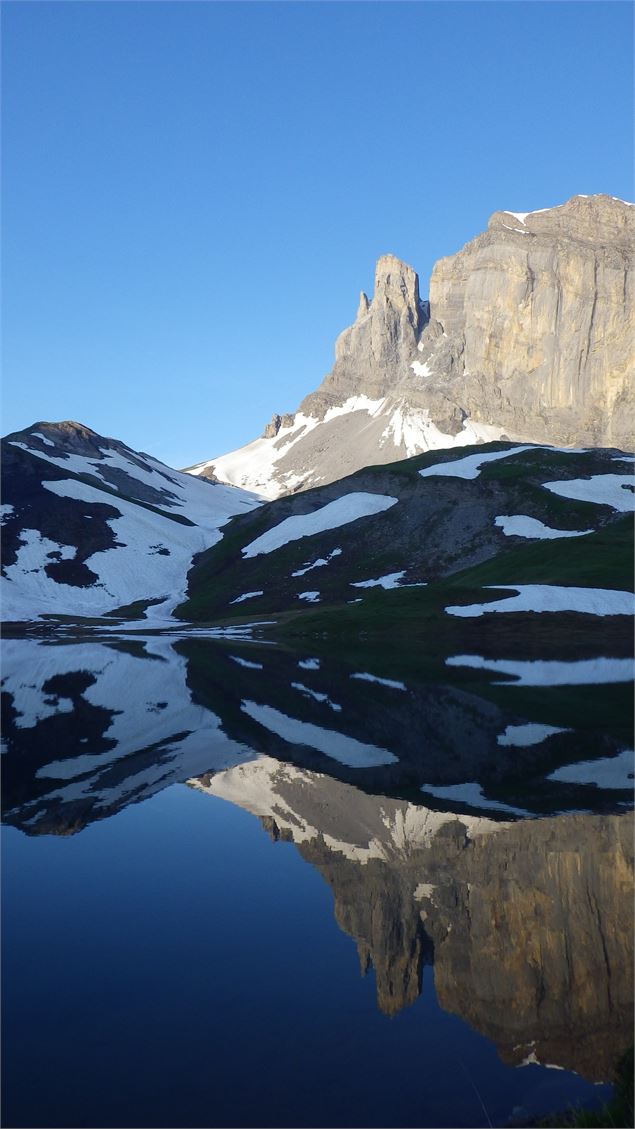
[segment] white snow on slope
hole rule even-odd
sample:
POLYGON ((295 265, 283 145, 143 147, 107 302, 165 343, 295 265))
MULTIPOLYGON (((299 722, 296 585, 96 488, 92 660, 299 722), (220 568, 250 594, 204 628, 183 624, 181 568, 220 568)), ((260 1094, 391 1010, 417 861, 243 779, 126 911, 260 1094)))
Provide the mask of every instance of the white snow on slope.
POLYGON ((319 591, 305 591, 298 594, 297 598, 305 601, 309 603, 315 603, 320 602, 320 595, 319 591))
MULTIPOLYGON (((119 492, 119 488, 108 481, 105 472, 111 469, 123 471, 133 480, 159 491, 166 491, 173 495, 152 503, 169 512, 175 512, 202 526, 217 528, 216 513, 219 504, 230 508, 231 512, 228 516, 254 507, 261 501, 243 492, 234 491, 231 502, 228 486, 215 487, 210 483, 195 480, 189 474, 171 469, 148 455, 138 456, 143 465, 139 464, 116 449, 100 448, 103 457, 88 457, 70 453, 65 457, 52 455, 18 441, 11 441, 12 445, 28 451, 34 456, 72 473, 90 475, 97 478, 110 490, 119 492), (223 501, 216 490, 224 491, 223 501)), ((117 505, 117 498, 103 493, 100 500, 117 505)), ((125 486, 124 493, 129 493, 125 486)))
POLYGON ((635 597, 633 593, 616 590, 536 584, 532 585, 487 585, 487 589, 497 589, 519 593, 515 596, 481 604, 445 607, 445 611, 451 615, 464 618, 479 617, 486 613, 519 612, 544 613, 574 612, 601 616, 630 615, 635 614, 635 597))
POLYGON ((446 665, 454 667, 465 667, 490 671, 516 677, 516 683, 501 679, 498 683, 513 686, 539 686, 588 685, 618 683, 632 681, 635 675, 635 660, 628 658, 612 658, 598 657, 593 659, 569 661, 545 660, 523 660, 489 659, 475 655, 460 655, 446 659, 446 665))
MULTIPOLYGON (((46 541, 27 531, 26 544, 18 550, 18 559, 2 579, 2 615, 5 620, 32 619, 44 614, 62 614, 95 616, 138 599, 162 599, 162 603, 148 609, 147 618, 157 623, 169 620, 173 608, 186 596, 186 576, 194 554, 214 544, 223 536, 218 530, 234 515, 258 506, 261 500, 230 487, 213 485, 169 468, 149 456, 139 454, 143 467, 115 449, 102 449, 103 459, 71 455, 65 459, 18 442, 14 443, 40 459, 78 473, 92 474, 116 493, 112 493, 73 479, 42 483, 46 489, 59 496, 111 506, 122 515, 108 521, 122 547, 95 552, 85 563, 99 578, 93 585, 84 588, 60 583, 46 575, 44 568, 53 561, 46 554, 56 549, 64 560, 74 558, 74 548, 46 541), (158 508, 187 518, 196 524, 187 526, 117 496, 117 488, 107 484, 103 472, 109 467, 125 471, 132 479, 173 495, 158 502, 158 508), (158 550, 167 548, 169 556, 158 550)), ((127 493, 135 494, 132 485, 127 493)))
POLYGON ((525 538, 550 539, 565 538, 574 538, 586 535, 594 531, 590 529, 580 531, 558 530, 544 524, 540 521, 525 515, 503 515, 495 518, 494 525, 500 528, 506 536, 515 536, 525 538))
POLYGON ((291 577, 300 577, 304 575, 308 572, 316 568, 325 566, 334 558, 342 554, 342 548, 336 548, 330 552, 326 558, 319 558, 313 562, 291 573, 291 577))
POLYGON ((561 782, 595 786, 606 789, 634 789, 635 752, 628 748, 615 757, 606 757, 595 760, 581 762, 561 767, 550 774, 547 779, 561 782))
MULTIPOLYGON (((46 575, 43 568, 52 562, 46 555, 53 550, 60 551, 64 560, 75 556, 73 547, 54 544, 33 531, 26 531, 26 544, 19 548, 16 562, 8 567, 2 581, 2 615, 5 620, 32 619, 42 614, 62 614, 94 616, 138 600, 162 598, 168 602, 160 607, 164 617, 185 597, 187 575, 193 555, 215 544, 222 536, 219 530, 234 514, 245 508, 245 499, 231 488, 197 484, 206 494, 205 525, 185 525, 139 505, 103 492, 99 488, 74 479, 43 482, 44 487, 55 495, 87 502, 105 504, 120 512, 120 516, 107 521, 115 534, 118 547, 95 552, 86 561, 87 567, 97 575, 98 580, 86 588, 60 583, 46 575), (168 556, 159 552, 159 548, 168 548, 168 556)), ((252 508, 255 502, 247 498, 247 507, 252 508)))
POLYGON ((34 437, 39 439, 46 445, 54 447, 55 445, 53 441, 46 437, 42 433, 36 432, 29 433, 34 437))
POLYGON ((351 582, 351 586, 362 588, 381 587, 386 590, 394 589, 400 586, 400 581, 405 575, 405 570, 392 573, 379 578, 356 582, 351 582))
POLYGON ((364 394, 349 397, 342 405, 331 407, 326 411, 323 422, 327 422, 342 415, 350 414, 357 411, 364 411, 372 418, 380 414, 385 401, 385 397, 373 401, 364 394))
POLYGON ((289 743, 309 746, 344 765, 354 768, 375 767, 394 763, 399 759, 387 750, 371 744, 363 743, 345 734, 291 718, 272 707, 259 705, 253 702, 246 701, 241 704, 241 709, 254 720, 289 743))
POLYGON ((562 497, 591 502, 602 505, 607 505, 620 512, 630 512, 635 510, 634 480, 632 475, 600 474, 586 479, 547 482, 543 483, 544 488, 562 497))
POLYGON ((247 559, 263 553, 269 553, 293 541, 339 527, 364 517, 375 515, 388 509, 397 503, 399 499, 383 495, 360 492, 354 492, 343 496, 308 514, 289 517, 259 537, 242 549, 243 558, 247 559))
POLYGON ((401 402, 390 415, 387 425, 381 436, 382 441, 391 439, 395 447, 403 447, 408 458, 430 450, 437 450, 458 447, 497 440, 503 436, 503 429, 466 420, 461 430, 455 435, 444 433, 434 424, 427 409, 417 409, 409 407, 405 402, 401 402))
POLYGON ((280 429, 274 438, 260 438, 228 454, 202 462, 188 469, 187 473, 197 477, 202 471, 213 467, 214 474, 222 481, 257 493, 263 498, 274 499, 280 491, 280 484, 272 481, 275 470, 275 464, 283 458, 298 440, 308 434, 318 425, 318 419, 297 412, 292 425, 280 429))
POLYGON ((503 733, 498 735, 497 742, 500 746, 527 747, 540 744, 550 736, 560 733, 570 732, 570 729, 555 727, 537 723, 528 723, 519 725, 508 725, 503 733))
POLYGON ((316 658, 309 658, 305 660, 300 660, 297 664, 299 668, 307 670, 316 670, 320 669, 320 660, 316 658))
POLYGON ((505 803, 488 799, 484 796, 481 786, 476 782, 444 786, 433 786, 425 785, 421 786, 421 791, 431 794, 440 799, 444 799, 453 802, 461 802, 477 808, 496 810, 527 817, 532 815, 529 811, 505 804, 505 803))
POLYGON ((444 476, 457 477, 469 480, 475 479, 479 476, 481 467, 488 463, 508 458, 528 450, 534 449, 534 445, 528 444, 499 451, 484 453, 477 453, 449 462, 439 463, 419 471, 420 477, 444 476))
POLYGON ((304 438, 322 422, 326 423, 335 418, 357 412, 364 412, 372 418, 379 414, 385 399, 373 400, 362 394, 348 398, 342 405, 330 407, 327 411, 323 421, 300 412, 296 413, 290 426, 281 427, 275 437, 258 439, 230 453, 202 462, 188 469, 189 474, 196 476, 210 467, 218 479, 241 488, 254 491, 263 498, 272 500, 285 491, 290 490, 303 481, 302 476, 290 472, 275 480, 277 465, 289 452, 298 441, 304 438))
POLYGON ((241 595, 230 601, 231 604, 237 604, 249 599, 261 596, 265 593, 262 589, 241 594, 241 595))
POLYGON ((364 672, 350 674, 351 679, 366 681, 378 684, 388 688, 396 689, 405 692, 407 688, 403 682, 383 678, 364 672))
POLYGON ((5 521, 12 515, 14 511, 14 507, 9 504, 2 504, 0 507, 0 524, 4 524, 5 521))

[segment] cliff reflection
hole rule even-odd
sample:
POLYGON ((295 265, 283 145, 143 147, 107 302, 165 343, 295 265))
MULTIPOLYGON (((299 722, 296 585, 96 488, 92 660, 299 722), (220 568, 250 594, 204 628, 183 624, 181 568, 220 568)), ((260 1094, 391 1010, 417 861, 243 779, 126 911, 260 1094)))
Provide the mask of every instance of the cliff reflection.
POLYGON ((264 757, 256 762, 189 782, 196 788, 244 807, 260 817, 270 836, 294 842, 304 858, 317 868, 332 889, 337 923, 356 943, 362 971, 375 970, 378 1008, 391 1016, 415 1001, 420 991, 423 964, 432 962, 440 1006, 460 1016, 494 1042, 502 1059, 513 1066, 535 1061, 576 1071, 594 1082, 609 1079, 615 1061, 633 1037, 633 815, 574 815, 511 823, 429 810, 386 797, 367 795, 344 783, 264 757))

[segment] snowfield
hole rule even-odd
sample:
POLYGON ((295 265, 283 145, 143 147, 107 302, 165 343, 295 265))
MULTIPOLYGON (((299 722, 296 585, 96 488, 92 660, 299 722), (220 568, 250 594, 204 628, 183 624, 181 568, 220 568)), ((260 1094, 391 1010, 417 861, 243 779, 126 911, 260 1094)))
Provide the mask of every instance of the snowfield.
POLYGON ((422 469, 418 472, 421 477, 445 476, 462 478, 466 480, 474 480, 479 476, 481 467, 485 464, 507 458, 528 450, 534 449, 534 445, 529 444, 515 447, 506 450, 484 453, 477 453, 449 462, 436 464, 430 467, 422 469))
POLYGON ((308 564, 297 570, 292 572, 291 576, 295 578, 301 577, 313 569, 326 566, 334 558, 342 554, 342 548, 335 548, 330 552, 326 558, 319 558, 313 562, 308 564))
POLYGON ((345 495, 308 514, 289 517, 276 526, 266 532, 241 550, 244 559, 251 558, 264 553, 269 553, 293 541, 343 526, 364 517, 372 516, 382 512, 397 504, 399 499, 383 495, 358 492, 345 495))
MULTIPOLYGON (((504 432, 501 428, 465 420, 462 429, 455 435, 444 433, 434 424, 427 409, 411 408, 404 401, 392 411, 381 437, 381 446, 385 445, 384 441, 392 441, 396 448, 404 447, 407 458, 432 450, 441 450, 500 440, 504 432)), ((415 361, 411 367, 419 376, 431 375, 427 366, 415 361)))
POLYGON ((92 553, 84 562, 97 579, 86 587, 60 583, 44 571, 55 559, 74 560, 76 547, 51 540, 32 529, 23 529, 15 563, 7 567, 0 586, 3 621, 30 620, 49 614, 95 617, 139 600, 157 600, 161 603, 148 609, 146 617, 156 623, 169 619, 174 608, 186 597, 186 579, 193 556, 221 540, 220 528, 234 515, 254 508, 261 501, 231 487, 214 485, 171 470, 148 456, 143 457, 144 468, 118 451, 104 450, 103 460, 74 455, 64 458, 30 448, 26 443, 13 443, 40 459, 95 478, 95 486, 74 478, 42 482, 42 487, 54 495, 86 503, 108 505, 120 515, 106 520, 115 535, 115 546, 92 553), (107 483, 103 473, 110 467, 125 472, 132 479, 126 493, 134 495, 134 482, 168 493, 152 509, 140 499, 138 503, 118 496, 117 487, 107 483), (188 519, 189 524, 171 519, 171 513, 188 519), (100 480, 109 490, 100 489, 100 480))
POLYGON ((487 588, 517 592, 516 596, 481 604, 462 606, 450 606, 445 608, 446 613, 457 617, 470 618, 490 613, 511 612, 551 613, 572 612, 602 616, 631 615, 635 614, 635 594, 625 591, 537 584, 533 585, 488 585, 487 588))
POLYGON ((525 538, 547 539, 570 538, 575 538, 592 533, 593 529, 579 531, 563 530, 558 530, 548 526, 538 520, 525 515, 503 515, 495 518, 494 525, 502 530, 506 536, 515 536, 525 538))
POLYGON ((599 474, 586 479, 547 482, 543 484, 544 488, 562 497, 591 502, 601 505, 606 505, 620 512, 630 512, 635 510, 634 479, 632 475, 609 474, 599 474))

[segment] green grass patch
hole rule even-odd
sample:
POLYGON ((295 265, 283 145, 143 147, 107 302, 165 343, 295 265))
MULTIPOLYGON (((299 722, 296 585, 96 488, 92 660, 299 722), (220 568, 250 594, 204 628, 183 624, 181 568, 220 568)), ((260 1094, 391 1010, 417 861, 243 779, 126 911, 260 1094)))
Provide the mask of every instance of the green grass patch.
POLYGON ((497 584, 527 584, 538 583, 626 590, 633 591, 633 519, 629 514, 575 541, 573 545, 569 539, 536 542, 523 546, 514 547, 479 565, 457 572, 434 587, 451 588, 489 586, 497 584))

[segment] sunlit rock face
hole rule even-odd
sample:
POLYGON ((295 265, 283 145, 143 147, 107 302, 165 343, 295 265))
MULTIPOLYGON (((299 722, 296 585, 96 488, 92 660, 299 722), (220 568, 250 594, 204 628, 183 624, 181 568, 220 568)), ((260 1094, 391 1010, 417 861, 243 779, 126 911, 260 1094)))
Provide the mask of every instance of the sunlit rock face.
POLYGON ((416 270, 390 254, 377 261, 373 298, 361 293, 356 321, 336 338, 334 366, 317 389, 304 398, 297 413, 274 417, 263 437, 241 449, 190 468, 195 475, 209 475, 273 498, 336 480, 367 465, 386 463, 426 451, 503 438, 564 445, 632 447, 635 418, 633 344, 635 328, 632 263, 635 237, 635 206, 606 195, 573 197, 565 204, 531 213, 495 212, 485 230, 458 252, 436 262, 430 281, 429 301, 421 301, 416 270))
POLYGON ((450 392, 473 417, 546 442, 633 445, 633 344, 635 325, 632 260, 635 231, 635 208, 608 196, 576 197, 561 206, 530 214, 498 212, 491 217, 487 231, 468 244, 462 251, 435 264, 430 285, 431 317, 442 326, 446 339, 424 333, 422 355, 433 363, 435 375, 448 378, 450 392))

